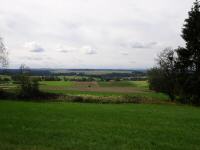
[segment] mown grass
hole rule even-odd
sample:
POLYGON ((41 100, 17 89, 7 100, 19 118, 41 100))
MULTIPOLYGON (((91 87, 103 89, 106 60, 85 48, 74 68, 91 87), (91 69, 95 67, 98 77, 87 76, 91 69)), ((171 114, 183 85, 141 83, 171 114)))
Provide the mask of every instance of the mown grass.
POLYGON ((58 103, 44 103, 22 102, 12 102, 0 101, 0 150, 57 150, 106 150, 110 149, 121 150, 145 150, 149 149, 158 150, 198 150, 200 146, 200 109, 198 108, 188 106, 166 105, 128 105, 124 104, 116 105, 107 104, 103 105, 99 104, 58 103))
POLYGON ((67 81, 41 81, 40 84, 42 86, 47 86, 45 87, 52 86, 64 87, 68 87, 73 86, 73 82, 67 81))
POLYGON ((149 86, 148 81, 130 81, 134 87, 136 87, 142 89, 149 89, 149 86))
POLYGON ((149 86, 147 81, 113 81, 109 82, 98 82, 98 84, 102 87, 134 87, 142 89, 148 89, 148 85, 149 86))
POLYGON ((129 81, 112 81, 108 82, 104 81, 106 82, 98 82, 98 84, 102 87, 131 87, 134 85, 129 81))

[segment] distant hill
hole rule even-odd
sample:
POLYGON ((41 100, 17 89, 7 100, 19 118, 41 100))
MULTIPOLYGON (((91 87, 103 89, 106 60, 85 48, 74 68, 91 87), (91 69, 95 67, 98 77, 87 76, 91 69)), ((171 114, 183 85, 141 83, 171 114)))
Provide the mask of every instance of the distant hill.
MULTIPOLYGON (((93 75, 110 74, 116 73, 118 74, 122 73, 123 75, 124 73, 127 74, 138 73, 138 72, 142 73, 146 73, 146 70, 142 69, 133 70, 117 69, 29 69, 32 75, 55 75, 60 74, 64 75, 73 74, 80 74, 93 75)), ((20 69, 8 69, 4 70, 0 69, 0 74, 16 74, 20 73, 20 69)))

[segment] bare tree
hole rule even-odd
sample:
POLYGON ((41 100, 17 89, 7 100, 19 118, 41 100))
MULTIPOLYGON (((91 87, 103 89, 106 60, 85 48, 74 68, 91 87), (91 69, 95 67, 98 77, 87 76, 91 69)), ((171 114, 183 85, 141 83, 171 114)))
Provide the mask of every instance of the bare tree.
POLYGON ((176 71, 175 69, 176 57, 175 53, 173 49, 168 48, 163 51, 162 51, 156 60, 158 65, 156 66, 158 67, 153 68, 148 71, 150 87, 150 89, 154 90, 158 92, 162 92, 167 94, 170 98, 173 101, 175 98, 175 94, 176 88, 175 90, 176 80, 176 71))
MULTIPOLYGON (((3 69, 7 67, 8 63, 7 57, 8 55, 6 48, 1 37, 0 38, 0 69, 3 69)), ((0 88, 0 96, 1 98, 4 94, 4 93, 1 87, 0 88)), ((0 85, 2 83, 0 80, 0 85)))
POLYGON ((0 36, 0 68, 6 68, 8 65, 8 53, 6 48, 3 42, 3 40, 0 36))

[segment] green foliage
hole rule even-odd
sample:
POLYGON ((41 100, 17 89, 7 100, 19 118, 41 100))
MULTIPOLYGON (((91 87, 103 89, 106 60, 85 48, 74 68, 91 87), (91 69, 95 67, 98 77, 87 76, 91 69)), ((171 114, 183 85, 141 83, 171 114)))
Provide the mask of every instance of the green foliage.
POLYGON ((41 79, 43 81, 62 81, 60 80, 62 79, 57 76, 42 76, 41 79))
POLYGON ((3 77, 0 77, 0 84, 2 84, 7 83, 11 81, 10 78, 5 77, 1 78, 3 77))
POLYGON ((19 79, 20 89, 20 97, 25 98, 29 98, 36 97, 39 92, 39 85, 37 80, 32 78, 28 75, 20 75, 20 81, 19 79))
POLYGON ((21 70, 21 74, 18 75, 18 77, 16 77, 16 79, 20 87, 19 97, 22 98, 33 98, 38 97, 40 93, 39 88, 38 79, 36 78, 31 77, 30 74, 29 70, 25 65, 21 65, 20 70, 21 70))
POLYGON ((187 61, 191 61, 191 65, 192 65, 196 68, 192 68, 198 71, 200 71, 200 58, 199 54, 200 48, 200 13, 200 5, 198 1, 196 1, 192 9, 188 14, 189 14, 189 16, 185 21, 184 27, 182 31, 182 36, 186 43, 186 48, 189 52, 188 51, 189 56, 186 56, 192 59, 190 60, 188 59, 187 61))
POLYGON ((163 73, 161 70, 161 69, 155 67, 153 68, 148 71, 149 81, 149 87, 150 89, 156 91, 156 92, 163 91, 160 89, 163 89, 163 80, 164 82, 163 73))
POLYGON ((89 82, 99 80, 97 78, 84 76, 64 76, 64 81, 71 81, 84 82, 89 82))
POLYGON ((157 60, 158 62, 158 67, 152 68, 152 69, 148 71, 150 88, 151 90, 155 90, 157 92, 161 92, 166 93, 170 97, 172 101, 175 99, 176 78, 176 74, 175 61, 174 51, 170 49, 165 49, 159 56, 157 60))
POLYGON ((186 43, 186 48, 179 48, 176 50, 178 55, 177 65, 178 79, 179 92, 180 100, 185 103, 189 103, 200 104, 200 52, 200 3, 196 0, 192 9, 189 13, 188 12, 189 16, 185 21, 185 23, 182 32, 182 36, 186 43))
POLYGON ((158 59, 158 67, 154 68, 149 71, 149 78, 150 88, 157 91, 165 93, 169 95, 172 100, 178 95, 178 100, 184 103, 190 103, 200 105, 200 5, 198 1, 196 1, 192 9, 189 13, 189 17, 185 21, 185 23, 182 32, 182 36, 186 43, 186 48, 179 47, 178 49, 169 51, 164 51, 158 59), (178 57, 174 57, 176 52, 177 56, 178 57))

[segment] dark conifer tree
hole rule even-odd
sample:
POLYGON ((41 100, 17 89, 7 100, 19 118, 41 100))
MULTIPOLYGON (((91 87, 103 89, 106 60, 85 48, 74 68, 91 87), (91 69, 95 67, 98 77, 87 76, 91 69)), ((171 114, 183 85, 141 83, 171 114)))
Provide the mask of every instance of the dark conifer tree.
POLYGON ((190 71, 199 72, 200 72, 200 3, 197 1, 196 0, 192 9, 188 14, 189 14, 189 16, 185 21, 185 23, 182 32, 182 36, 186 43, 186 55, 185 55, 181 57, 186 57, 187 60, 188 58, 188 63, 187 63, 190 70, 190 71))
POLYGON ((180 91, 182 99, 186 102, 196 103, 200 103, 200 3, 196 0, 196 1, 190 12, 188 13, 189 17, 185 19, 185 23, 183 28, 182 31, 182 38, 185 40, 186 44, 186 48, 178 48, 177 51, 178 57, 177 68, 179 73, 180 73, 178 77, 180 87, 180 91))

